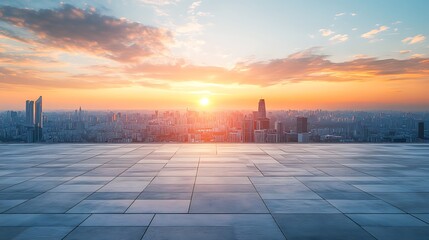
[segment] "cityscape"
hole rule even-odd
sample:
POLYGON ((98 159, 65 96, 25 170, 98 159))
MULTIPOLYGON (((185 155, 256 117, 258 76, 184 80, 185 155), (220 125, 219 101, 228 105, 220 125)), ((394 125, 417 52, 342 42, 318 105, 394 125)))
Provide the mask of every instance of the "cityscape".
POLYGON ((429 240, 429 0, 79 0, 0 0, 0 240, 429 240))
POLYGON ((139 143, 161 142, 180 143, 220 143, 224 142, 233 143, 317 143, 321 142, 332 143, 417 143, 427 142, 425 130, 425 122, 429 122, 429 112, 422 112, 374 111, 370 112, 358 111, 325 111, 321 110, 303 111, 295 110, 273 111, 267 111, 265 99, 260 99, 257 106, 257 111, 236 111, 214 112, 186 110, 182 111, 86 111, 80 107, 74 111, 64 111, 42 112, 42 95, 35 101, 27 100, 25 104, 25 111, 5 111, 0 113, 0 142, 53 143, 139 143))

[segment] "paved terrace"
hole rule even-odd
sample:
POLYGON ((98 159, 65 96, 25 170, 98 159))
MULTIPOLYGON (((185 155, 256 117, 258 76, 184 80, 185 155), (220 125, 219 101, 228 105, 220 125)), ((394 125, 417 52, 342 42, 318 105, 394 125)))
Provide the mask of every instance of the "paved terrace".
POLYGON ((386 145, 352 144, 348 145, 284 144, 134 144, 124 145, 62 144, 58 145, 0 145, 0 239, 123 239, 167 239, 182 240, 241 239, 245 240, 258 239, 389 239, 429 239, 429 145, 386 145))

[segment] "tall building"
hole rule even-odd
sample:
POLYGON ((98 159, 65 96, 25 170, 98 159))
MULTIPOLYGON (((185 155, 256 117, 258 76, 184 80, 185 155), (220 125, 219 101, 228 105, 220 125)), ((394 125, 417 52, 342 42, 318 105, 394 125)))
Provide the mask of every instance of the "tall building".
POLYGON ((425 135, 424 137, 424 122, 422 121, 420 122, 418 122, 418 138, 420 139, 424 139, 425 135))
POLYGON ((28 100, 26 100, 26 125, 29 126, 34 126, 35 121, 34 120, 34 101, 28 100))
POLYGON ((26 118, 27 138, 27 142, 38 142, 42 140, 43 118, 42 97, 40 96, 36 101, 36 102, 30 100, 26 100, 26 118))
POLYGON ((242 132, 242 138, 243 142, 254 142, 254 122, 253 118, 249 117, 245 117, 243 121, 242 132))
POLYGON ((264 99, 260 99, 258 105, 258 116, 259 114, 258 118, 266 118, 266 112, 265 101, 264 99))
POLYGON ((35 105, 35 123, 36 127, 40 127, 41 129, 43 126, 43 118, 42 101, 42 96, 41 96, 36 100, 35 105))
POLYGON ((297 117, 297 133, 307 133, 308 131, 307 118, 305 117, 297 117))
POLYGON ((255 120, 255 129, 258 130, 265 130, 269 129, 270 122, 268 118, 266 116, 266 110, 265 101, 264 99, 260 99, 258 105, 257 119, 256 117, 255 120))
POLYGON ((278 142, 283 142, 285 141, 284 126, 282 122, 280 121, 276 121, 275 124, 275 128, 277 135, 278 142))

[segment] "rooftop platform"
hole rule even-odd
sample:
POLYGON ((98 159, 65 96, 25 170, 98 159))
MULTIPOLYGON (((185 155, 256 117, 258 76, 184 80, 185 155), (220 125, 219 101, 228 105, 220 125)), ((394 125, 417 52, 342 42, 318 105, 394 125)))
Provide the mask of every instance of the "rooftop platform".
POLYGON ((429 145, 383 144, 260 144, 102 144, 75 144, 37 145, 0 145, 0 239, 95 239, 150 240, 167 239, 182 240, 241 239, 245 240, 260 239, 342 239, 375 239, 400 240, 429 239, 429 145))

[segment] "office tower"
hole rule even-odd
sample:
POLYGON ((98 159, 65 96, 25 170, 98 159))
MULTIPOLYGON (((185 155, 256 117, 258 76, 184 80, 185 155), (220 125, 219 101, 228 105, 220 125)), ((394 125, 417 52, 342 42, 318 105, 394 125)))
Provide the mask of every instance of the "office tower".
POLYGON ((277 136, 278 142, 285 142, 284 127, 283 123, 280 121, 276 121, 275 124, 275 128, 278 138, 277 136))
POLYGON ((255 120, 255 129, 258 130, 265 130, 269 129, 269 127, 270 123, 268 118, 266 116, 266 112, 265 101, 264 99, 260 99, 258 104, 258 108, 257 117, 255 120))
POLYGON ((253 118, 247 117, 245 117, 243 121, 242 128, 242 134, 243 142, 254 142, 254 122, 253 118))
POLYGON ((34 142, 38 142, 42 140, 43 119, 42 97, 42 96, 41 96, 36 100, 35 105, 35 121, 34 138, 34 142))
POLYGON ((418 138, 420 139, 424 139, 424 122, 422 121, 420 122, 418 122, 418 138))
POLYGON ((307 118, 305 117, 297 117, 297 133, 306 133, 308 132, 307 123, 307 118))
POLYGON ((264 99, 260 99, 258 105, 258 114, 259 116, 257 117, 262 118, 266 118, 266 112, 265 101, 264 99))
POLYGON ((36 127, 40 127, 41 129, 43 126, 43 118, 42 101, 42 96, 41 96, 36 100, 35 105, 35 123, 36 127))
POLYGON ((29 126, 33 127, 34 125, 34 101, 26 100, 26 125, 29 126))

